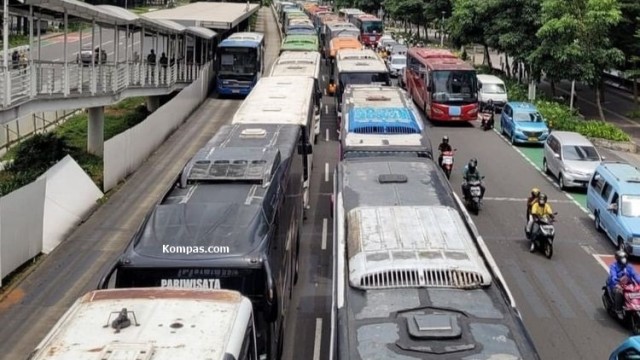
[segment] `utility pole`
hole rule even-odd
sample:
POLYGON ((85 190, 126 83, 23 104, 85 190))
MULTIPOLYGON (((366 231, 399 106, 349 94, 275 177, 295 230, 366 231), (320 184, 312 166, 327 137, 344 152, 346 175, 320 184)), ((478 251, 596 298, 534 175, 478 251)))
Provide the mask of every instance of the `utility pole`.
POLYGON ((441 37, 440 46, 443 47, 444 47, 444 27, 445 15, 445 11, 442 11, 441 28, 441 37))

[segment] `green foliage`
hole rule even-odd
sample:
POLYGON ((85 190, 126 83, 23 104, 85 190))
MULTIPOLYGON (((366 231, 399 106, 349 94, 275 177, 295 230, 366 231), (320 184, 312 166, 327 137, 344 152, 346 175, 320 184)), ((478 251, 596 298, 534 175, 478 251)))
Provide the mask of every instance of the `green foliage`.
POLYGON ((619 23, 612 28, 609 35, 613 46, 621 50, 624 54, 625 58, 625 62, 622 67, 624 70, 634 68, 634 57, 640 56, 640 41, 635 37, 629 35, 634 34, 640 31, 640 1, 636 0, 618 0, 622 17, 619 23))
MULTIPOLYGON (((29 45, 29 36, 21 35, 10 35, 9 38, 9 49, 13 48, 26 45, 29 45)), ((0 38, 0 47, 4 44, 1 40, 1 36, 0 38)))
POLYGON ((495 14, 494 9, 492 6, 493 1, 461 0, 454 0, 453 5, 453 12, 451 17, 447 23, 447 29, 456 46, 475 43, 480 44, 486 44, 488 26, 491 22, 495 14))
POLYGON ((489 29, 486 38, 486 43, 493 48, 506 53, 512 59, 524 62, 537 47, 539 43, 538 39, 531 35, 536 33, 541 26, 540 19, 540 0, 492 0, 492 9, 495 15, 488 25, 489 29))
POLYGON ((414 24, 426 24, 425 9, 426 11, 426 3, 421 0, 385 0, 384 5, 385 9, 392 18, 409 21, 414 24))

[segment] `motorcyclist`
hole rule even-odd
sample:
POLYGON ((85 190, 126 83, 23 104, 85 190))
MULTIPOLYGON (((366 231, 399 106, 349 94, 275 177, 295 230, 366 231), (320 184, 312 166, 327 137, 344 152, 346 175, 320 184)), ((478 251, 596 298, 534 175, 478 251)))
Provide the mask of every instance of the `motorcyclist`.
MULTIPOLYGON (((530 211, 529 220, 527 224, 526 231, 527 237, 531 239, 531 232, 534 222, 537 218, 545 216, 549 216, 553 219, 553 211, 551 207, 547 202, 547 194, 540 194, 536 202, 532 206, 530 211)), ((532 253, 535 249, 535 245, 532 240, 530 250, 532 253)))
POLYGON ((336 90, 336 85, 334 80, 332 79, 330 79, 327 88, 327 93, 329 96, 333 96, 335 94, 336 90))
POLYGON ((614 299, 614 308, 619 318, 622 318, 622 308, 624 304, 624 296, 622 287, 619 281, 625 276, 630 280, 635 282, 636 284, 640 284, 640 276, 635 272, 634 268, 627 263, 627 253, 623 250, 618 250, 615 254, 616 261, 609 266, 609 276, 607 280, 607 286, 614 299))
POLYGON ((446 134, 442 139, 442 142, 439 144, 438 149, 440 153, 439 157, 438 158, 438 162, 439 166, 442 166, 443 152, 448 152, 452 151, 452 147, 449 143, 449 138, 446 134))
POLYGON ((495 111, 495 107, 492 99, 489 99, 485 105, 483 107, 482 114, 482 126, 485 127, 486 125, 493 126, 493 118, 495 111), (488 120, 488 124, 486 123, 484 115, 489 114, 490 116, 488 120))
POLYGON ((527 199, 526 220, 527 222, 529 219, 529 217, 531 213, 531 208, 538 199, 540 195, 540 191, 539 189, 534 187, 533 189, 532 187, 531 193, 528 199, 527 199))
MULTIPOLYGON (((482 177, 481 176, 479 171, 477 168, 477 164, 478 162, 476 158, 472 158, 469 162, 465 167, 463 172, 463 176, 462 191, 465 199, 469 199, 469 182, 474 181, 481 181, 482 177)), ((485 189, 483 182, 480 183, 481 192, 480 199, 484 197, 485 189)))

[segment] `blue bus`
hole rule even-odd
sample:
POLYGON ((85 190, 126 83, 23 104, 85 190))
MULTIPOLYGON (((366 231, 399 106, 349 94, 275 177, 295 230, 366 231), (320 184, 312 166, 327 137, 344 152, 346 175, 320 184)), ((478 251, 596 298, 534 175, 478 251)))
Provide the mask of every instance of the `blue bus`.
POLYGON ((216 85, 218 94, 223 95, 248 95, 261 76, 264 70, 265 52, 264 34, 252 32, 239 32, 231 35, 220 43, 217 50, 216 85))

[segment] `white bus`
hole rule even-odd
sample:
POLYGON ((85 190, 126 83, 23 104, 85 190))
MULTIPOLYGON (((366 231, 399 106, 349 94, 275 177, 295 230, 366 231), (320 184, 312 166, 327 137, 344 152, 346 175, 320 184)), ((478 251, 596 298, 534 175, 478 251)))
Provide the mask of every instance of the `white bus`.
MULTIPOLYGON (((321 58, 319 52, 305 51, 284 51, 276 60, 269 75, 273 77, 290 76, 295 76, 312 77, 315 82, 317 115, 319 119, 321 93, 320 80, 321 58)), ((315 122, 317 125, 315 130, 316 136, 319 134, 319 120, 315 122)))
POLYGON ((384 62, 373 50, 367 49, 361 50, 345 49, 338 51, 332 70, 332 75, 337 85, 336 98, 336 109, 338 113, 338 118, 341 119, 342 96, 347 86, 360 84, 367 85, 371 84, 388 86, 392 85, 388 69, 384 62))
POLYGON ((56 360, 125 359, 200 359, 223 360, 230 359, 257 360, 255 329, 251 302, 236 291, 164 288, 129 288, 92 291, 79 298, 61 318, 30 355, 29 360, 56 360))
POLYGON ((316 106, 316 90, 313 77, 288 76, 270 77, 261 78, 252 91, 242 103, 233 118, 232 124, 293 124, 301 126, 303 134, 300 144, 305 156, 304 171, 304 203, 306 209, 309 205, 309 181, 312 169, 313 151, 312 147, 315 142, 316 134, 320 131, 316 128, 318 121, 316 106))

